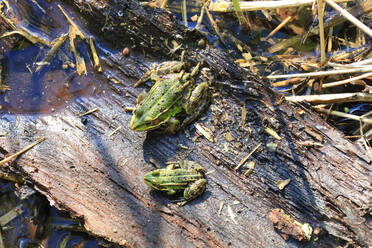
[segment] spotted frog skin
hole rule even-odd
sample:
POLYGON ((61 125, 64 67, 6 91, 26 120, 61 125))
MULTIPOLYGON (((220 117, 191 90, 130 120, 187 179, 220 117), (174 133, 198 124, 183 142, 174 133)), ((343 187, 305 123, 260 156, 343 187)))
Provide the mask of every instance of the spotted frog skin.
POLYGON ((182 69, 186 63, 178 61, 170 61, 155 65, 152 69, 145 73, 135 85, 136 86, 150 79, 156 82, 147 94, 144 90, 138 97, 136 106, 134 110, 130 125, 131 129, 137 131, 146 131, 165 126, 170 133, 175 133, 181 127, 183 127, 198 118, 202 112, 208 107, 210 96, 208 83, 206 82, 196 85, 194 82, 194 76, 198 73, 200 62, 191 73, 185 73, 182 69), (181 124, 177 117, 184 114, 185 118, 181 124))
POLYGON ((153 188, 157 190, 165 192, 169 195, 173 195, 179 192, 183 192, 184 201, 179 205, 183 205, 188 202, 202 195, 205 191, 207 182, 204 176, 205 171, 203 167, 198 164, 194 162, 185 160, 180 160, 176 166, 173 164, 168 166, 164 169, 159 169, 152 171, 148 173, 144 176, 144 181, 153 188))

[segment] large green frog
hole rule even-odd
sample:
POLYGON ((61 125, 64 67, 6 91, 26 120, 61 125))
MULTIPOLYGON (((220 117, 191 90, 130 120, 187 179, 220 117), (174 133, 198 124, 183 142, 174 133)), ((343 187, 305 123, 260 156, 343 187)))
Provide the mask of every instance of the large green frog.
POLYGON ((185 160, 180 160, 176 166, 172 164, 168 166, 164 169, 159 169, 152 171, 148 173, 144 176, 144 181, 149 185, 155 189, 165 192, 169 195, 173 195, 179 192, 183 192, 184 201, 179 205, 184 205, 185 203, 194 199, 201 195, 205 192, 207 182, 204 176, 205 171, 203 167, 198 164, 194 162, 185 160))
POLYGON ((186 64, 181 61, 170 61, 155 65, 152 69, 145 73, 135 85, 136 86, 145 81, 152 79, 155 83, 147 94, 144 90, 138 97, 137 104, 133 112, 130 126, 132 130, 139 131, 146 131, 158 128, 162 126, 166 126, 169 132, 174 133, 181 127, 185 126, 200 116, 201 112, 208 108, 209 98, 208 83, 206 82, 196 85, 193 78, 198 74, 200 63, 195 67, 191 73, 185 73, 183 69, 186 64), (181 125, 177 117, 183 114, 185 117, 181 125))

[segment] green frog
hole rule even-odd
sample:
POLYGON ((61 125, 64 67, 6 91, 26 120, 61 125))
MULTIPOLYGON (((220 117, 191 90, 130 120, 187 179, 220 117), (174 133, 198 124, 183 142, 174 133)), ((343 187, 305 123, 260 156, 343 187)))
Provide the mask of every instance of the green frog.
POLYGON ((207 182, 205 178, 205 169, 197 163, 191 161, 185 160, 181 160, 175 165, 173 164, 169 165, 164 169, 159 169, 152 171, 148 173, 144 176, 144 181, 154 189, 166 192, 169 195, 173 195, 179 192, 183 192, 184 201, 179 204, 182 205, 202 195, 205 191, 207 182))
POLYGON ((134 110, 130 125, 131 129, 137 131, 146 131, 165 126, 169 132, 174 133, 181 127, 183 127, 198 118, 202 112, 208 107, 210 97, 209 92, 209 87, 207 81, 197 85, 194 82, 194 77, 198 74, 200 63, 193 69, 191 73, 187 73, 183 70, 185 63, 181 61, 170 61, 159 64, 156 64, 153 68, 144 74, 134 86, 136 86, 150 79, 156 82, 147 94, 144 90, 137 98, 137 104, 134 110), (181 124, 177 117, 182 115, 186 116, 181 124))

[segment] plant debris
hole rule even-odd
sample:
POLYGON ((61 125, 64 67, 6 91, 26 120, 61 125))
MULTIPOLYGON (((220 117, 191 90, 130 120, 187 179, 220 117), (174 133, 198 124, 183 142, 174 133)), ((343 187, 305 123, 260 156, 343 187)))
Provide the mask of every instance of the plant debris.
POLYGON ((284 180, 278 180, 277 183, 277 187, 280 189, 278 190, 282 190, 290 183, 291 179, 286 179, 284 180))
POLYGON ((286 240, 290 237, 300 241, 304 240, 308 240, 307 241, 311 239, 312 231, 312 227, 307 223, 301 223, 295 220, 284 212, 284 210, 280 209, 275 209, 270 213, 269 217, 272 222, 273 222, 274 226, 280 233, 282 237, 286 240))

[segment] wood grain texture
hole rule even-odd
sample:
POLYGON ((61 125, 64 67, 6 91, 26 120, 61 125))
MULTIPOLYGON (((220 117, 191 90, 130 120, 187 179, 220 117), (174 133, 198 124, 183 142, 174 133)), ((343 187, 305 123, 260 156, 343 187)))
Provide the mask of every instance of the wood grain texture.
POLYGON ((372 240, 370 219, 371 203, 371 158, 359 147, 344 139, 341 133, 327 124, 316 114, 307 110, 300 116, 296 110, 302 107, 279 101, 281 97, 254 76, 235 65, 229 56, 210 46, 204 49, 197 49, 192 37, 203 37, 201 33, 188 31, 174 22, 169 13, 140 6, 136 1, 91 1, 89 10, 81 1, 70 1, 71 10, 79 9, 82 18, 86 18, 88 31, 101 33, 106 42, 120 46, 137 45, 130 57, 122 57, 118 54, 102 54, 105 71, 100 86, 100 93, 94 96, 78 98, 56 113, 42 116, 4 115, 0 118, 1 131, 8 131, 7 135, 0 138, 0 145, 12 154, 43 135, 47 140, 20 157, 9 166, 21 173, 58 208, 63 209, 84 220, 85 227, 93 234, 125 245, 137 247, 328 247, 343 244, 349 240, 364 247, 372 240), (124 107, 135 105, 135 99, 131 94, 138 94, 142 89, 134 89, 132 85, 150 63, 163 56, 169 60, 177 55, 169 54, 164 47, 164 39, 177 39, 187 49, 187 60, 192 63, 203 59, 215 77, 213 90, 216 94, 210 107, 200 122, 214 132, 216 142, 212 143, 197 134, 193 124, 173 136, 156 132, 138 133, 129 129, 131 113, 125 112, 124 107), (155 167, 149 163, 151 157, 163 166, 166 161, 186 159, 198 162, 209 171, 207 190, 205 195, 180 208, 166 195, 150 189, 143 181, 142 176, 155 167), (309 242, 285 241, 274 229, 267 215, 275 208, 281 208, 298 220, 322 229, 325 234, 309 242), (262 147, 251 156, 257 165, 249 176, 244 176, 245 165, 238 172, 233 169, 259 143, 262 147), (277 190, 276 181, 291 178, 291 182, 283 191, 277 190), (265 126, 274 129, 282 139, 278 141, 264 131, 265 126), (245 103, 248 114, 243 128, 240 124, 242 108, 245 103), (300 144, 304 141, 314 141, 322 143, 321 147, 306 147, 300 144), (85 117, 79 117, 78 113, 99 107, 99 111, 85 117), (270 151, 265 145, 270 142, 278 143, 276 151, 270 151), (229 205, 236 216, 234 223, 227 212, 229 205), (218 215, 220 202, 226 203, 222 213, 218 215), (106 33, 107 23, 125 23, 122 25, 112 25, 106 33), (118 126, 122 127, 114 136, 108 136, 118 126), (143 57, 143 51, 152 53, 154 57, 143 57), (229 131, 234 140, 227 141, 225 137, 229 131), (116 84, 109 80, 112 76, 120 81, 116 84), (149 47, 149 35, 155 36, 149 47), (179 144, 191 148, 184 150, 179 144), (119 39, 124 45, 116 43, 119 39))

